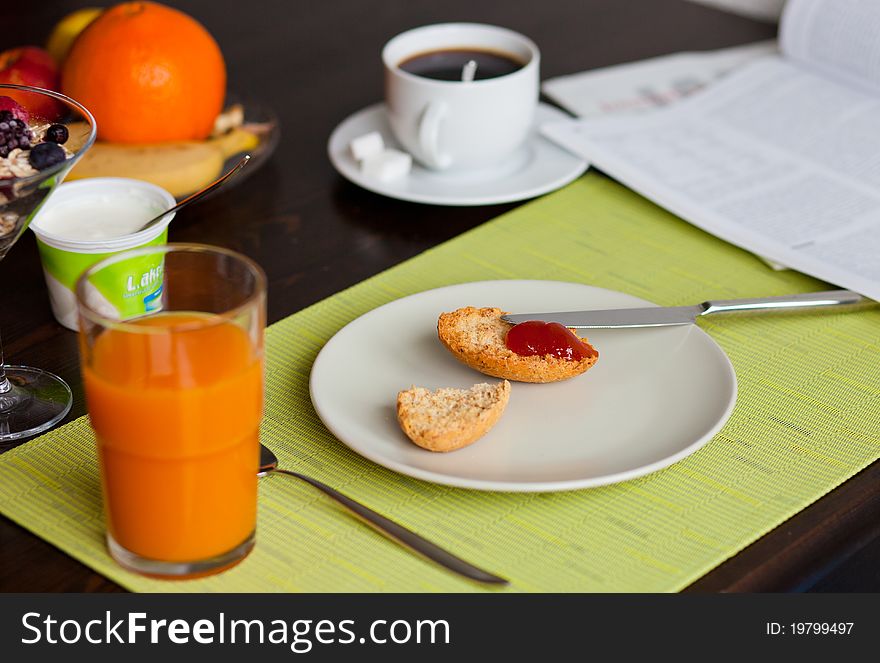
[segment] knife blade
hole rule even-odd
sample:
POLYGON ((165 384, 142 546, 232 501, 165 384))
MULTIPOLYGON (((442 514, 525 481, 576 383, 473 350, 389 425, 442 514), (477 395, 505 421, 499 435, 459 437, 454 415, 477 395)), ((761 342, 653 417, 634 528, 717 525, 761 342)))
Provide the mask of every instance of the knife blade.
POLYGON ((611 328, 664 326, 693 324, 697 315, 702 314, 702 307, 697 306, 635 308, 586 311, 525 314, 503 314, 502 319, 511 324, 517 324, 528 321, 538 320, 546 322, 556 322, 570 328, 611 328))
POLYGON ((788 310, 788 309, 848 306, 873 303, 855 292, 844 290, 830 291, 746 299, 724 300, 712 300, 690 306, 666 307, 651 307, 517 314, 504 314, 501 319, 513 325, 529 321, 557 322, 569 328, 615 328, 667 326, 693 324, 698 316, 724 312, 743 311, 788 310))

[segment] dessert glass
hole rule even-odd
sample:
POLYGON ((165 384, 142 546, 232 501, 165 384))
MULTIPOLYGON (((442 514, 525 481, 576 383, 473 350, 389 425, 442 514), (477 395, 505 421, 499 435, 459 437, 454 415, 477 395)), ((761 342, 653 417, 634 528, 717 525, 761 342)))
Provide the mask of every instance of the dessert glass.
MULTIPOLYGON (((10 166, 7 159, 2 159, 4 168, 0 175, 0 261, 24 232, 43 203, 79 159, 93 144, 96 134, 95 120, 86 108, 62 94, 38 88, 0 83, 0 96, 12 96, 23 108, 31 112, 30 126, 48 123, 62 124, 68 127, 69 137, 64 146, 69 154, 65 160, 35 172, 10 166), (39 115, 32 109, 46 109, 48 100, 53 109, 51 118, 39 115)), ((72 404, 71 390, 61 378, 40 369, 21 366, 5 365, 0 341, 0 443, 37 434, 58 423, 68 412, 72 404)), ((0 283, 10 281, 13 275, 5 274, 0 277, 0 283)))

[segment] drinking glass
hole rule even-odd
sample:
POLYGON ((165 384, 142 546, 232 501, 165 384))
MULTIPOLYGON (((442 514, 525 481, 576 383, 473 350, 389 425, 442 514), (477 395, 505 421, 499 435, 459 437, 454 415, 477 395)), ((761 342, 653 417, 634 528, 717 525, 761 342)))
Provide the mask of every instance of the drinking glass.
POLYGON ((98 445, 109 553, 118 563, 133 571, 156 576, 196 576, 220 571, 242 560, 254 545, 259 457, 259 427, 263 409, 263 333, 265 325, 265 276, 252 260, 226 249, 195 244, 171 244, 131 250, 105 259, 84 272, 76 286, 79 316, 81 361, 88 410, 98 445), (132 314, 128 304, 115 311, 101 291, 133 285, 150 294, 150 313, 132 314))
MULTIPOLYGON (((44 89, 10 84, 0 84, 0 95, 13 98, 30 113, 29 126, 53 123, 66 125, 70 136, 64 145, 73 155, 64 161, 33 174, 17 175, 20 169, 9 167, 7 159, 0 159, 5 165, 0 170, 0 261, 4 258, 12 246, 23 233, 43 203, 95 140, 96 127, 94 118, 82 105, 64 95, 44 89)), ((5 365, 0 339, 0 443, 37 434, 56 424, 67 414, 72 404, 71 390, 61 378, 40 369, 5 365)), ((13 285, 13 275, 5 274, 0 281, 0 293, 13 285)))

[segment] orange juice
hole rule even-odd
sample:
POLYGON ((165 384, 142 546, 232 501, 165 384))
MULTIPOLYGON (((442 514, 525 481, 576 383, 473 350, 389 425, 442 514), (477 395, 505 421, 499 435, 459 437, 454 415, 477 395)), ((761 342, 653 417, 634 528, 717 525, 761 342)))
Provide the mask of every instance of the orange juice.
POLYGON ((224 554, 247 540, 255 531, 259 434, 263 400, 263 354, 241 327, 216 316, 194 313, 161 313, 129 324, 135 328, 107 328, 97 337, 91 349, 84 348, 84 379, 89 413, 98 441, 108 530, 116 544, 144 558, 173 562, 200 560, 224 554))

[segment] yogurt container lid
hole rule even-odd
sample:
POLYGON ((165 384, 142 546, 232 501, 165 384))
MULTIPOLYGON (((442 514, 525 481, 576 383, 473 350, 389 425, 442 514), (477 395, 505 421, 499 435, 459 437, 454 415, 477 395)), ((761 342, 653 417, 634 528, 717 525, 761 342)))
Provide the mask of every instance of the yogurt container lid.
POLYGON ((134 248, 154 239, 162 233, 174 217, 174 213, 169 214, 157 224, 145 230, 115 237, 92 239, 74 239, 42 228, 40 222, 48 210, 56 211, 73 201, 80 203, 93 197, 97 206, 109 198, 132 201, 132 205, 144 207, 144 224, 164 209, 169 209, 176 204, 174 197, 162 187, 140 180, 125 178, 101 177, 61 183, 47 199, 29 226, 39 239, 46 244, 58 249, 80 253, 103 253, 134 248))

